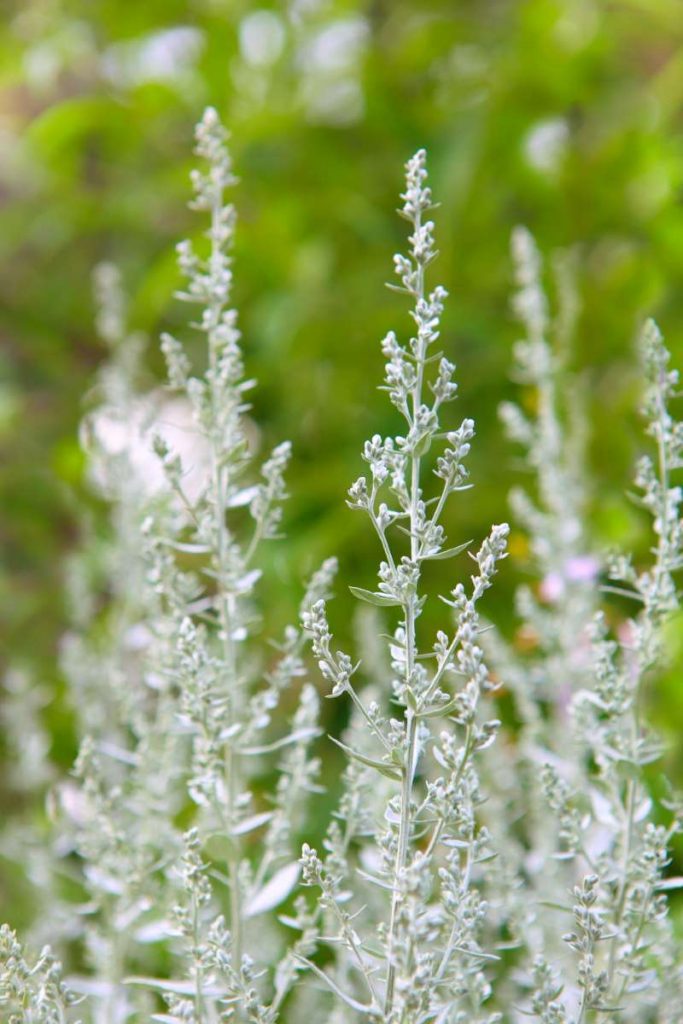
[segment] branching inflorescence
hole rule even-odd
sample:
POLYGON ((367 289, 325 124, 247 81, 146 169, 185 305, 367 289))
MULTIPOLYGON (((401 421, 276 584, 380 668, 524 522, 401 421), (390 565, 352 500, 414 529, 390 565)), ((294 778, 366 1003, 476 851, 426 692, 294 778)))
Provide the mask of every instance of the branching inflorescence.
MULTIPOLYGON (((636 570, 628 556, 611 556, 604 593, 633 598, 639 611, 612 634, 595 585, 600 565, 588 551, 576 445, 562 415, 559 395, 565 381, 560 355, 546 340, 549 323, 537 251, 529 234, 519 228, 513 239, 520 289, 515 303, 528 332, 517 353, 524 381, 535 386, 538 413, 534 423, 509 404, 502 412, 512 437, 526 446, 537 479, 538 507, 517 491, 513 496, 514 509, 530 536, 529 545, 541 580, 536 597, 525 587, 517 601, 527 635, 536 638, 533 651, 522 656, 494 639, 490 644, 497 670, 510 672, 521 726, 506 750, 507 765, 496 760, 487 771, 509 772, 508 799, 518 808, 527 843, 517 861, 518 940, 534 957, 532 1010, 542 1022, 675 1020, 679 1012, 681 975, 666 909, 665 891, 679 884, 664 879, 672 836, 680 829, 680 807, 669 801, 669 824, 658 824, 643 772, 661 752, 643 722, 644 685, 662 656, 661 627, 679 605, 674 576, 681 567, 681 489, 672 482, 672 474, 681 468, 681 428, 668 408, 679 381, 655 323, 647 322, 639 345, 647 388, 643 409, 657 456, 642 456, 635 475, 642 507, 651 515, 656 539, 652 567, 636 570), (575 970, 552 971, 547 958, 565 962, 561 941, 576 953, 575 970), (575 920, 573 931, 561 927, 560 907, 575 920), (556 817, 555 831, 547 830, 547 810, 556 817)), ((495 828, 502 858, 514 861, 515 844, 495 828)))
MULTIPOLYGON (((234 209, 223 197, 234 182, 224 129, 211 108, 197 127, 197 153, 207 168, 193 173, 194 209, 209 215, 207 256, 187 242, 177 248, 187 284, 179 298, 203 307, 197 326, 207 342, 206 372, 196 377, 184 346, 168 333, 161 339, 168 370, 168 391, 138 396, 134 389, 139 341, 127 333, 116 272, 108 266, 98 271, 99 325, 113 356, 101 379, 100 402, 84 432, 95 468, 96 483, 112 502, 116 556, 106 559, 112 608, 101 622, 86 609, 87 583, 74 562, 73 588, 81 603, 63 659, 83 736, 73 782, 58 792, 63 853, 77 856, 87 903, 72 934, 82 940, 96 986, 76 980, 76 990, 86 993, 88 1018, 106 1024, 150 1016, 163 998, 169 1012, 159 1019, 212 1024, 219 1020, 272 1022, 299 975, 301 964, 284 946, 273 912, 290 896, 300 873, 295 851, 305 800, 317 791, 318 762, 309 749, 318 732, 316 688, 304 683, 303 633, 288 626, 281 641, 264 649, 257 641, 258 621, 255 598, 261 546, 278 536, 289 444, 278 445, 254 473, 256 439, 245 396, 254 383, 245 379, 235 311, 229 307, 234 209), (289 729, 273 722, 284 694, 295 685, 297 693, 289 729), (172 956, 170 978, 156 953, 160 942, 172 956), (263 777, 275 773, 273 792, 267 792, 263 777), (96 681, 106 691, 99 703, 93 692, 96 681)), ((302 601, 302 613, 328 592, 336 564, 330 559, 312 577, 302 601)), ((308 950, 311 938, 294 941, 295 950, 308 950)))
MULTIPOLYGON (((317 763, 307 751, 317 732, 317 697, 314 688, 304 685, 290 732, 272 737, 268 731, 283 692, 303 676, 301 631, 289 626, 277 654, 260 678, 264 660, 250 645, 255 623, 253 591, 261 575, 257 560, 261 545, 278 536, 290 444, 279 444, 262 464, 259 481, 249 477, 254 458, 245 398, 254 381, 245 379, 235 311, 229 307, 232 279, 230 253, 236 213, 223 196, 235 181, 222 127, 214 110, 207 110, 197 130, 197 154, 206 162, 207 170, 193 172, 194 209, 209 215, 209 253, 203 257, 189 241, 178 246, 179 263, 188 283, 180 298, 203 307, 197 327, 206 339, 208 365, 204 377, 194 377, 183 345, 168 333, 161 338, 171 387, 184 395, 191 408, 198 444, 207 464, 204 479, 191 495, 184 485, 186 469, 178 454, 159 436, 154 440, 173 500, 158 524, 148 524, 150 579, 160 600, 161 636, 167 648, 160 676, 177 698, 177 725, 190 743, 185 783, 197 814, 184 839, 180 867, 170 872, 176 895, 171 911, 184 953, 188 981, 180 980, 175 991, 161 982, 155 985, 168 993, 176 1017, 192 1014, 198 1022, 229 1019, 270 1022, 296 977, 289 956, 272 978, 274 989, 261 977, 268 965, 250 946, 252 921, 261 935, 259 945, 276 957, 280 942, 275 932, 263 943, 264 918, 289 896, 300 872, 291 851, 301 802, 316 789, 317 763), (272 755, 281 775, 273 797, 265 802, 250 789, 250 781, 272 755), (225 882, 227 900, 214 893, 213 876, 225 882), (225 873, 212 870, 209 857, 224 861, 225 873), (181 559, 196 561, 193 572, 179 565, 181 559)), ((326 595, 335 567, 331 560, 311 580, 302 609, 326 595)))
POLYGON ((395 256, 398 290, 412 298, 415 334, 404 347, 392 331, 381 345, 386 358, 385 389, 407 426, 397 437, 373 436, 362 452, 370 471, 350 487, 348 505, 368 515, 383 553, 375 592, 352 587, 355 596, 371 604, 396 609, 399 620, 388 642, 393 677, 391 694, 366 705, 353 680, 357 667, 349 656, 333 649, 323 601, 316 604, 304 620, 321 670, 336 695, 349 693, 366 736, 344 745, 347 755, 384 783, 383 821, 376 822, 377 846, 360 852, 365 883, 379 889, 384 899, 371 898, 377 913, 377 937, 360 933, 361 926, 344 907, 341 874, 355 872, 350 864, 331 866, 307 846, 302 857, 305 882, 319 887, 336 927, 337 938, 359 978, 343 995, 350 1008, 387 1022, 452 1019, 467 1006, 469 1020, 493 1020, 483 1007, 490 992, 481 969, 489 955, 478 946, 478 928, 485 909, 477 888, 489 851, 486 831, 478 825, 476 810, 480 796, 475 755, 493 741, 499 722, 478 719, 480 695, 492 686, 479 642, 478 601, 489 586, 506 549, 507 525, 494 526, 474 557, 476 568, 468 587, 459 582, 444 601, 454 610, 455 624, 450 632, 440 631, 427 648, 417 626, 428 595, 423 591, 423 569, 428 560, 454 557, 470 544, 447 548, 443 514, 449 496, 468 487, 465 461, 474 432, 473 420, 465 419, 457 429, 444 432, 439 420, 443 409, 456 395, 453 364, 435 350, 445 291, 440 285, 427 292, 425 274, 436 255, 424 150, 408 163, 402 214, 412 226, 409 256, 395 256), (397 711, 389 718, 387 696, 397 711))
MULTIPOLYGON (((50 823, 22 856, 23 834, 3 833, 3 855, 20 860, 42 906, 26 950, 9 926, 0 927, 0 1012, 10 1021, 98 1024, 273 1024, 305 1018, 336 1024, 521 1024, 681 1024, 683 968, 665 897, 682 882, 669 874, 670 842, 683 823, 683 802, 672 796, 657 806, 645 772, 661 751, 645 725, 646 688, 663 656, 663 629, 679 605, 675 576, 683 564, 679 472, 683 466, 683 428, 670 411, 679 383, 655 324, 645 326, 641 347, 647 389, 644 410, 656 454, 638 463, 636 485, 656 538, 647 566, 619 555, 600 563, 593 553, 579 444, 583 432, 568 410, 565 351, 576 304, 564 270, 558 280, 559 316, 551 318, 536 244, 522 228, 514 232, 515 308, 526 334, 516 349, 516 370, 534 400, 530 414, 509 403, 501 410, 510 436, 524 447, 534 482, 511 499, 538 582, 517 589, 520 634, 507 642, 480 618, 480 603, 506 553, 508 525, 494 526, 480 544, 447 542, 449 498, 469 488, 467 465, 474 422, 445 423, 456 389, 453 364, 437 349, 445 289, 425 282, 436 255, 424 150, 409 160, 401 212, 411 226, 408 256, 396 255, 397 291, 412 301, 413 334, 404 343, 391 331, 383 341, 386 391, 401 425, 394 436, 374 435, 362 448, 367 470, 348 490, 348 506, 367 516, 381 556, 374 588, 349 587, 362 608, 362 663, 336 647, 325 610, 337 564, 327 560, 304 591, 299 626, 288 626, 278 644, 262 644, 260 620, 263 546, 278 536, 290 445, 281 443, 260 463, 235 312, 231 305, 234 210, 225 195, 235 182, 224 129, 211 108, 197 127, 193 208, 208 218, 206 239, 177 247, 186 284, 179 298, 197 305, 202 354, 169 334, 162 335, 168 385, 144 394, 140 338, 128 329, 118 274, 109 264, 98 269, 99 332, 111 351, 83 432, 95 484, 112 506, 108 539, 91 537, 68 571, 74 619, 61 651, 80 747, 73 773, 49 793, 50 823), (318 850, 300 841, 319 824, 320 762, 318 689, 306 680, 307 635, 329 697, 348 699, 349 724, 333 741, 345 757, 341 795, 318 850), (437 602, 429 592, 429 563, 458 559, 474 567, 437 602), (633 601, 633 616, 624 622, 613 595, 633 601), (428 634, 443 604, 451 621, 428 634), (45 937, 69 968, 65 981, 45 937), (502 702, 499 679, 513 699, 502 702)), ((41 714, 43 691, 16 674, 4 720, 18 732, 15 789, 43 794, 56 775, 41 714)))
MULTIPOLYGON (((664 880, 672 835, 681 828, 681 807, 669 800, 669 825, 656 823, 652 800, 644 784, 644 767, 660 756, 660 748, 643 722, 644 687, 654 666, 661 660, 661 627, 678 605, 674 574, 683 566, 680 506, 682 489, 672 482, 672 474, 683 466, 683 431, 668 407, 677 390, 678 374, 667 366, 670 358, 656 325, 650 320, 642 332, 640 348, 647 387, 643 409, 649 436, 655 440, 656 457, 642 456, 635 476, 642 506, 651 515, 656 542, 651 566, 637 571, 625 556, 613 557, 608 576, 636 601, 639 611, 623 625, 619 638, 611 637, 603 613, 595 615, 592 633, 592 677, 589 685, 575 693, 572 709, 577 746, 583 755, 583 793, 591 799, 588 808, 582 808, 581 843, 572 852, 590 868, 590 883, 584 877, 582 893, 589 884, 592 893, 590 923, 581 909, 586 897, 579 898, 574 911, 580 934, 571 933, 564 938, 579 954, 578 981, 581 992, 579 1021, 589 1020, 593 1009, 609 1020, 639 1021, 656 1012, 658 1021, 674 1021, 681 1004, 681 967, 667 917, 665 890, 676 886, 664 880)), ((580 807, 580 801, 567 795, 560 808, 565 815, 580 807)), ((550 775, 550 791, 558 784, 550 775)))

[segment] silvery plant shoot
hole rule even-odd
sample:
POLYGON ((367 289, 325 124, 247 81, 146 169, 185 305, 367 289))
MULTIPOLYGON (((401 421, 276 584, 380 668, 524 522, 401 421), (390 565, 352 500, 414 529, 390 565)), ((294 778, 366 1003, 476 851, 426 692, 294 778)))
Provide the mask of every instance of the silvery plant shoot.
POLYGON ((72 622, 59 651, 81 746, 71 773, 59 777, 38 714, 46 697, 17 671, 10 674, 4 718, 20 788, 48 794, 46 823, 3 832, 3 854, 20 864, 40 911, 22 935, 0 926, 0 1018, 10 1024, 289 1024, 303 1020, 344 1024, 682 1024, 683 950, 669 914, 668 895, 683 885, 670 869, 672 841, 683 825, 683 800, 659 782, 660 743, 647 724, 647 697, 666 661, 665 632, 679 608, 678 572, 683 566, 683 424, 674 417, 680 382, 655 323, 647 322, 640 339, 645 434, 632 488, 652 530, 647 559, 596 549, 589 531, 584 409, 568 367, 578 301, 570 259, 556 261, 551 304, 541 255, 524 227, 513 232, 514 310, 523 334, 510 359, 527 398, 501 407, 502 431, 528 470, 500 510, 528 551, 528 579, 513 595, 522 645, 500 632, 487 613, 487 592, 507 570, 509 525, 484 523, 473 538, 457 534, 458 509, 472 486, 468 465, 476 419, 460 405, 452 347, 439 330, 447 292, 434 278, 436 207, 422 149, 407 162, 399 212, 407 225, 407 251, 394 257, 396 304, 406 306, 405 325, 380 341, 386 367, 380 385, 397 433, 360 438, 359 476, 346 491, 346 505, 361 516, 377 550, 374 585, 339 578, 334 550, 301 589, 299 618, 277 635, 269 630, 279 593, 261 579, 280 532, 290 444, 265 452, 251 409, 252 378, 233 303, 234 174, 224 126, 210 107, 197 126, 191 205, 204 233, 176 247, 182 284, 176 298, 190 309, 186 330, 160 337, 167 381, 150 389, 141 366, 146 339, 129 327, 125 290, 113 264, 96 267, 97 329, 108 350, 81 427, 91 486, 109 508, 109 533, 88 538, 66 569, 72 622), (356 651, 340 649, 333 595, 349 588, 358 606, 356 651), (332 735, 319 724, 326 697, 344 709, 332 735), (91 565, 106 583, 106 608, 98 598, 91 565), (449 586, 434 587, 433 562, 449 586))

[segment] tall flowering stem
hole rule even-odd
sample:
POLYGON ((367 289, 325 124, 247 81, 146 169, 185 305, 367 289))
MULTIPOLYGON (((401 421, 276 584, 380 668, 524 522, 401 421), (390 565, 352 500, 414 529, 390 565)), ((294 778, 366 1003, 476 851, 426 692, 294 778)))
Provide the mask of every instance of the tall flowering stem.
MULTIPOLYGON (((384 949, 384 977, 378 986, 368 959, 371 950, 349 925, 349 912, 338 906, 336 917, 343 922, 339 939, 364 977, 364 987, 371 1000, 364 1010, 391 1024, 416 1019, 441 1007, 455 976, 467 976, 461 990, 472 1006, 488 998, 483 985, 474 993, 472 963, 460 962, 463 947, 476 942, 477 914, 464 923, 458 904, 477 899, 469 890, 487 841, 475 821, 474 808, 479 799, 472 755, 493 739, 498 722, 477 723, 479 694, 490 685, 478 640, 477 602, 492 580, 498 560, 505 556, 507 525, 495 526, 474 557, 477 568, 469 594, 459 583, 445 601, 455 610, 456 626, 452 636, 440 630, 430 650, 422 650, 417 624, 428 596, 422 592, 423 567, 428 560, 452 558, 469 545, 447 549, 442 517, 449 495, 468 487, 464 464, 474 432, 473 420, 465 419, 457 429, 443 434, 440 422, 441 408, 455 398, 454 365, 435 349, 446 291, 440 285, 428 292, 425 275, 436 254, 424 149, 408 162, 401 214, 411 225, 408 256, 396 255, 394 262, 401 292, 411 297, 415 332, 404 347, 390 331, 381 345, 387 361, 384 388, 405 421, 405 433, 384 439, 377 434, 364 445, 363 456, 371 471, 350 487, 348 505, 367 514, 383 551, 377 591, 350 588, 357 598, 378 606, 398 609, 400 620, 388 644, 392 671, 392 702, 401 708, 401 719, 383 717, 377 701, 366 706, 351 680, 357 668, 347 654, 333 651, 323 603, 316 604, 305 620, 322 673, 333 683, 333 696, 348 692, 379 756, 343 745, 349 755, 391 782, 377 836, 383 872, 373 882, 390 893, 387 920, 377 922, 384 949), (430 912, 430 889, 447 896, 452 913, 430 912), (428 467, 439 482, 432 497, 426 494, 428 467), (453 694, 450 686, 455 675, 462 677, 463 687, 453 694), (431 729, 440 720, 449 727, 436 738, 431 729), (446 443, 434 459, 433 447, 445 438, 446 443)), ((326 867, 308 847, 303 858, 305 880, 322 888, 328 906, 334 903, 334 879, 339 873, 338 858, 326 867)), ((356 996, 347 997, 358 1010, 356 996)))
POLYGON ((654 821, 653 802, 644 778, 645 767, 661 755, 659 745, 643 721, 643 693, 652 671, 662 659, 662 627, 679 605, 675 574, 683 567, 682 492, 671 476, 683 467, 683 429, 670 410, 671 400, 677 396, 678 372, 669 368, 670 355, 654 322, 647 322, 640 341, 646 389, 643 409, 656 450, 655 456, 645 455, 638 462, 635 479, 642 507, 651 515, 656 542, 649 567, 637 569, 626 555, 613 556, 608 571, 620 595, 633 597, 637 610, 614 639, 604 614, 598 611, 591 624, 591 670, 572 701, 572 730, 577 766, 571 786, 556 767, 546 764, 543 781, 549 804, 558 817, 562 856, 573 858, 577 869, 590 871, 573 890, 574 929, 561 937, 577 955, 576 977, 566 979, 567 1005, 577 1007, 577 1024, 594 1020, 638 1022, 656 1012, 657 1020, 672 1021, 679 1016, 683 973, 667 913, 666 891, 683 885, 680 879, 665 879, 671 840, 683 823, 681 802, 669 801, 670 821, 665 825, 654 821))
MULTIPOLYGON (((600 596, 595 582, 601 565, 592 552, 588 531, 584 449, 586 430, 583 406, 568 370, 571 335, 578 305, 569 253, 553 260, 555 301, 551 303, 544 287, 544 264, 534 239, 526 228, 516 227, 511 242, 516 287, 511 305, 524 333, 514 346, 514 380, 525 387, 525 403, 504 402, 498 409, 509 439, 521 448, 530 484, 512 489, 510 504, 516 527, 523 532, 529 567, 539 584, 523 583, 516 588, 515 603, 525 644, 506 642, 495 629, 485 633, 484 650, 514 699, 517 722, 486 755, 485 781, 491 797, 483 810, 499 851, 498 901, 508 908, 509 928, 518 943, 547 959, 562 948, 552 903, 576 882, 574 862, 554 858, 557 837, 548 830, 547 782, 553 785, 553 775, 542 768, 549 759, 576 785, 575 767, 566 741, 572 696, 590 680, 590 625, 600 596), (508 826, 512 816, 519 825, 513 830, 508 826), (514 876, 525 884, 510 884, 514 876)), ((573 813, 561 826, 571 843, 582 845, 581 830, 573 813)), ((563 801, 560 786, 551 797, 558 809, 563 801)))
MULTIPOLYGON (((170 874, 175 886, 174 914, 187 940, 187 970, 195 986, 194 1011, 197 1020, 215 1020, 215 979, 220 976, 238 1020, 270 1021, 276 1012, 266 1004, 268 985, 249 954, 251 921, 282 904, 297 883, 298 867, 290 852, 293 828, 305 795, 316 790, 317 763, 307 750, 317 731, 317 697, 312 687, 303 687, 290 732, 273 740, 267 734, 282 692, 303 675, 301 631, 289 626, 277 654, 268 653, 268 668, 254 648, 255 588, 262 572, 255 565, 262 544, 278 536, 290 443, 278 444, 254 474, 254 426, 249 422, 246 394, 255 382, 245 379, 236 312, 231 306, 234 209, 225 196, 235 182, 225 131, 214 109, 208 108, 196 130, 196 151, 205 168, 192 172, 193 208, 208 215, 208 254, 186 241, 178 246, 179 264, 187 283, 179 298, 202 307, 196 327, 205 337, 207 355, 204 376, 195 376, 184 345, 168 333, 161 338, 170 386, 191 407, 194 465, 187 465, 161 436, 154 443, 173 499, 170 510, 149 527, 149 577, 160 600, 158 637, 165 645, 161 671, 168 686, 176 693, 178 730, 189 737, 190 757, 184 773, 187 791, 196 808, 189 848, 198 873, 207 875, 200 900, 183 867, 170 874), (265 810, 260 808, 249 783, 271 752, 277 752, 280 781, 265 810), (217 915, 203 849, 210 843, 220 851, 228 870, 220 875, 228 890, 226 913, 217 915), (207 971, 220 933, 221 958, 207 971)), ((313 576, 302 605, 306 609, 326 593, 335 568, 332 560, 313 576)), ((288 968, 286 985, 276 978, 273 999, 282 1001, 298 973, 288 968)))

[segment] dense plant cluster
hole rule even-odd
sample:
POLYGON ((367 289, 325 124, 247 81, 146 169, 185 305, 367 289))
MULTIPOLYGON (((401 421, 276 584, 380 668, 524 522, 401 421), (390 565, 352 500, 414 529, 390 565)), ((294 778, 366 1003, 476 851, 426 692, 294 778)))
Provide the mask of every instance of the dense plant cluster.
POLYGON ((94 486, 111 504, 111 532, 69 565, 73 625, 62 646, 62 662, 82 740, 71 778, 55 780, 37 713, 40 696, 17 674, 5 715, 23 785, 48 793, 51 821, 47 835, 5 833, 4 852, 22 862, 41 909, 23 944, 7 926, 0 928, 0 1007, 8 1020, 118 1024, 128 1021, 271 1024, 299 1018, 408 1024, 493 1024, 534 1019, 544 1024, 677 1024, 683 999, 681 952, 668 912, 667 893, 682 882, 668 873, 671 840, 683 825, 683 804, 670 792, 656 800, 649 767, 661 752, 644 719, 644 691, 663 659, 662 631, 678 606, 676 574, 683 564, 679 470, 683 465, 683 428, 670 409, 679 381, 655 324, 643 330, 644 413, 653 452, 640 458, 634 482, 655 537, 649 564, 636 564, 623 552, 602 557, 590 549, 581 466, 582 426, 565 373, 575 302, 569 266, 558 266, 558 314, 550 316, 535 242, 522 228, 512 238, 518 286, 514 305, 526 333, 514 352, 519 376, 535 396, 531 413, 508 403, 500 415, 535 475, 530 490, 512 494, 514 520, 525 534, 538 582, 518 590, 515 606, 529 645, 513 644, 483 618, 484 597, 507 554, 508 524, 494 525, 475 540, 446 539, 447 508, 470 486, 466 461, 475 432, 473 419, 452 420, 455 365, 439 350, 439 326, 447 291, 428 280, 437 254, 424 150, 408 161, 401 213, 409 225, 408 254, 395 256, 396 291, 410 299, 412 327, 404 342, 391 330, 382 343, 386 390, 398 423, 394 436, 373 435, 362 448, 366 471, 349 487, 347 504, 367 516, 379 555, 376 589, 349 588, 367 612, 359 628, 359 659, 336 648, 327 611, 337 567, 330 557, 302 591, 300 620, 273 639, 266 627, 278 597, 260 586, 268 546, 278 539, 290 447, 281 443, 261 462, 231 289, 235 212, 225 195, 235 182, 222 124, 210 108, 198 126, 192 207, 207 219, 206 249, 181 242, 177 256, 205 354, 196 368, 183 339, 162 336, 168 386, 149 393, 139 388, 142 339, 127 328, 124 296, 114 267, 98 268, 99 331, 111 352, 82 432, 94 486), (345 758, 340 798, 327 823, 320 753, 333 743, 345 758), (343 735, 325 738, 319 723, 321 694, 346 701, 349 717, 343 735), (434 593, 429 573, 435 560, 454 566, 447 594, 434 593), (106 608, 91 577, 93 563, 106 583, 106 608))

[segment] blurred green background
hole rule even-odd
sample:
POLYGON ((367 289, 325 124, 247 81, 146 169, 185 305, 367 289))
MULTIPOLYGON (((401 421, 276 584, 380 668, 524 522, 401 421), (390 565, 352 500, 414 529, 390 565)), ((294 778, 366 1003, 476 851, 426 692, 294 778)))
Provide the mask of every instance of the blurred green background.
MULTIPOLYGON (((295 451, 285 525, 290 538, 272 549, 273 629, 294 615, 301 580, 322 558, 338 552, 346 580, 370 586, 379 556, 364 521, 344 506, 345 488, 360 472, 359 450, 365 437, 394 428, 393 409, 374 389, 381 376, 380 340, 389 328, 408 329, 404 302, 386 289, 393 253, 404 247, 404 224, 395 215, 404 161, 421 145, 428 149, 441 257, 435 275, 451 292, 443 330, 444 348, 457 365, 461 396, 453 416, 474 415, 479 434, 470 466, 475 489, 464 495, 450 519, 452 542, 483 535, 491 522, 507 517, 507 490, 519 478, 518 454, 504 441, 496 410, 501 398, 519 396, 507 377, 518 329, 510 313, 509 231, 520 222, 531 228, 545 254, 575 246, 581 307, 573 358, 589 417, 589 458, 594 478, 590 522, 596 546, 648 547, 642 520, 625 495, 636 454, 644 444, 636 411, 640 383, 633 342, 644 315, 656 316, 680 366, 683 362, 683 25, 680 0, 295 0, 272 4, 234 0, 41 0, 3 0, 0 33, 0 626, 4 656, 57 694, 45 713, 57 762, 67 768, 75 749, 56 658, 67 615, 63 593, 64 559, 81 541, 83 510, 103 524, 106 510, 89 495, 77 433, 85 396, 104 353, 93 328, 90 270, 102 258, 118 262, 130 297, 132 325, 150 335, 149 382, 162 375, 155 339, 164 328, 179 330, 187 311, 171 298, 178 284, 173 245, 201 227, 186 207, 193 126, 207 102, 216 106, 230 130, 239 185, 236 293, 249 373, 260 380, 254 407, 265 447, 290 437, 295 451)), ((668 770, 683 783, 683 690, 678 672, 669 671, 653 703, 653 714, 669 739, 668 770)), ((512 587, 525 573, 524 544, 513 536, 515 552, 487 608, 509 630, 512 587)), ((347 597, 341 596, 331 616, 343 638, 347 597)), ((10 812, 16 798, 0 784, 0 807, 10 812)))

